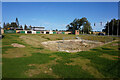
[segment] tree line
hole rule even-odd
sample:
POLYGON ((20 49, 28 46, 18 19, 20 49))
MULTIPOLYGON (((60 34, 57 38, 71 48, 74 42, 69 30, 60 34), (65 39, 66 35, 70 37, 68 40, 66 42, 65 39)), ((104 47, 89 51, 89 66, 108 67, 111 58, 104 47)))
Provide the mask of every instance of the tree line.
MULTIPOLYGON (((18 29, 23 29, 22 25, 19 25, 19 22, 17 17, 15 22, 7 23, 4 22, 3 25, 3 29, 7 30, 10 29, 15 29, 20 28, 18 29)), ((33 26, 29 25, 31 26, 27 26, 25 23, 24 28, 24 30, 32 29, 30 28, 33 26)))
POLYGON ((112 19, 111 21, 106 23, 106 25, 105 25, 103 30, 101 31, 105 32, 106 35, 120 35, 120 19, 116 20, 117 19, 112 19))
MULTIPOLYGON (((75 34, 75 30, 79 30, 81 34, 82 33, 89 34, 90 32, 94 32, 92 30, 91 23, 87 20, 88 19, 84 17, 80 19, 75 18, 71 23, 70 23, 66 26, 67 30, 68 31, 72 31, 73 34, 75 34)), ((116 20, 118 19, 112 19, 111 21, 106 23, 106 25, 105 25, 103 30, 102 31, 103 33, 104 31, 106 35, 120 35, 120 19, 116 20)), ((5 21, 3 24, 3 29, 7 30, 8 29, 17 29, 15 28, 23 29, 22 25, 19 24, 18 18, 17 17, 15 22, 7 23, 5 25, 5 21)), ((32 26, 30 25, 31 26, 27 26, 25 23, 24 28, 24 30, 30 30, 32 26)))
POLYGON ((75 34, 75 30, 79 30, 81 32, 79 33, 84 33, 89 34, 92 30, 91 23, 87 20, 88 19, 84 17, 80 19, 75 18, 73 21, 74 22, 72 22, 66 26, 66 27, 68 31, 72 31, 73 34, 75 34))

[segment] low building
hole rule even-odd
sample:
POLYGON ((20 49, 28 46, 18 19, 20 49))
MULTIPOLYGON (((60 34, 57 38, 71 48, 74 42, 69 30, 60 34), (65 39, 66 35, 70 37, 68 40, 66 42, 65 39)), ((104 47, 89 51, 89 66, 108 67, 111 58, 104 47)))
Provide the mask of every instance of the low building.
POLYGON ((79 30, 75 30, 75 35, 79 35, 79 30))
POLYGON ((72 31, 65 31, 65 34, 72 34, 72 31))
POLYGON ((36 34, 36 31, 32 31, 32 34, 36 34))
POLYGON ((36 31, 44 31, 45 28, 43 27, 31 27, 31 30, 36 31))
POLYGON ((24 30, 22 28, 18 28, 17 30, 16 28, 16 33, 21 33, 19 32, 24 30))
POLYGON ((96 35, 100 33, 106 34, 104 33, 106 32, 94 31, 93 34, 97 34, 96 35))

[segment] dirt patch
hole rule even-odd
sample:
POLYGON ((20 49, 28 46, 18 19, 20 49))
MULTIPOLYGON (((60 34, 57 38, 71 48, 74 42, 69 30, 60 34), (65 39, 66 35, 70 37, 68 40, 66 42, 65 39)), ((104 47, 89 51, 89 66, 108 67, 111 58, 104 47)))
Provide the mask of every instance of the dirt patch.
POLYGON ((77 58, 70 59, 74 62, 69 63, 66 63, 66 65, 78 65, 82 67, 82 69, 90 73, 96 78, 103 78, 104 77, 100 72, 99 74, 98 70, 93 67, 88 64, 90 64, 90 60, 89 59, 85 59, 81 57, 77 58))
POLYGON ((120 44, 116 43, 115 43, 110 46, 120 46, 120 44))
POLYGON ((46 41, 47 39, 42 38, 41 36, 35 35, 24 35, 26 36, 22 36, 18 37, 20 38, 26 43, 29 45, 31 45, 33 47, 39 47, 37 48, 42 47, 41 43, 42 41, 46 41))
POLYGON ((120 58, 118 56, 114 56, 106 54, 104 54, 99 57, 105 58, 111 60, 119 60, 115 58, 120 58))
POLYGON ((36 68, 34 69, 30 69, 24 73, 26 74, 26 75, 30 77, 40 74, 47 74, 52 76, 56 78, 60 78, 58 76, 54 74, 52 68, 47 65, 49 64, 40 64, 42 65, 38 64, 30 64, 27 66, 31 67, 31 66, 36 68))
POLYGON ((10 44, 14 47, 24 48, 26 46, 16 43, 12 43, 14 44, 10 44))
POLYGON ((7 54, 2 54, 2 57, 9 58, 14 58, 25 57, 33 55, 29 53, 32 51, 25 49, 23 51, 23 48, 16 48, 14 49, 9 49, 6 51, 4 52, 7 54))
POLYGON ((80 40, 76 39, 74 40, 64 40, 52 41, 42 42, 42 45, 51 50, 55 51, 59 51, 72 52, 86 51, 88 51, 90 49, 104 44, 105 43, 92 41, 86 40, 82 40, 78 39, 80 40))
POLYGON ((52 58, 57 57, 58 59, 58 56, 56 55, 50 55, 52 56, 48 56, 52 58))
POLYGON ((39 74, 47 74, 52 76, 56 78, 60 78, 58 75, 54 74, 52 68, 50 66, 58 64, 56 61, 56 60, 61 59, 61 58, 55 55, 51 55, 50 57, 56 57, 56 59, 49 62, 50 63, 42 64, 30 64, 27 66, 32 67, 36 67, 34 69, 30 69, 25 72, 25 76, 26 74, 27 76, 32 77, 39 74))

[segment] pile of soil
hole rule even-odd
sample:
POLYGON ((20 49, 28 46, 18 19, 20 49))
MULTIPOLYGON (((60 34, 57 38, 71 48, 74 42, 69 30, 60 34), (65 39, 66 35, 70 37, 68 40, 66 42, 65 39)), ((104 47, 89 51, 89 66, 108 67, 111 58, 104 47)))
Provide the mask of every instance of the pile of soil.
POLYGON ((14 44, 10 44, 14 47, 17 47, 22 48, 26 46, 16 43, 12 43, 14 44))

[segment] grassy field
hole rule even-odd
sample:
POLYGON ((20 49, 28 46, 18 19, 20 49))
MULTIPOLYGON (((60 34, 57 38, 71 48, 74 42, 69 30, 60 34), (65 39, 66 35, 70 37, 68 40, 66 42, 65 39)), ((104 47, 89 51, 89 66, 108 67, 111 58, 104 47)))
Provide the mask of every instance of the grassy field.
MULTIPOLYGON (((75 38, 75 35, 66 35, 58 34, 52 35, 38 34, 32 35, 34 34, 4 34, 4 38, 2 40, 2 57, 3 55, 2 62, 2 68, 3 66, 2 74, 3 78, 118 78, 120 77, 119 73, 120 74, 118 69, 120 65, 119 62, 119 56, 120 50, 119 52, 117 43, 120 43, 119 41, 114 41, 111 43, 92 49, 89 51, 84 51, 75 53, 59 52, 52 51, 46 48, 42 45, 41 46, 41 42, 45 41, 60 40, 62 40, 64 36, 65 37, 67 37, 63 39, 69 39, 73 37, 75 38), (14 47, 10 44, 15 43, 21 44, 25 46, 24 48, 20 48, 14 47)), ((80 35, 79 37, 83 38, 83 39, 99 41, 104 42, 108 42, 112 40, 117 40, 119 39, 115 37, 101 36, 94 36, 80 35)))

